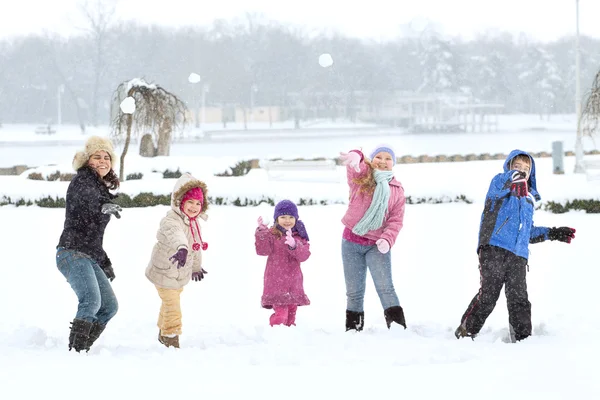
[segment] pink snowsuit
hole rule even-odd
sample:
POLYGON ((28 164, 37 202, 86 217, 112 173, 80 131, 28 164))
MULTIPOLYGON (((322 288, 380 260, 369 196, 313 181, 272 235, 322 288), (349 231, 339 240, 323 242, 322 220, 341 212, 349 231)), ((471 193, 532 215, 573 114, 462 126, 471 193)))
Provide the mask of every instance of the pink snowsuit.
POLYGON ((310 255, 310 243, 294 232, 293 236, 296 242, 296 247, 292 250, 285 242, 285 234, 280 239, 269 228, 257 228, 255 235, 255 243, 257 255, 268 256, 264 277, 264 288, 261 303, 264 308, 270 309, 279 306, 298 306, 309 305, 310 301, 304 292, 303 283, 303 275, 299 263, 306 261, 310 255))

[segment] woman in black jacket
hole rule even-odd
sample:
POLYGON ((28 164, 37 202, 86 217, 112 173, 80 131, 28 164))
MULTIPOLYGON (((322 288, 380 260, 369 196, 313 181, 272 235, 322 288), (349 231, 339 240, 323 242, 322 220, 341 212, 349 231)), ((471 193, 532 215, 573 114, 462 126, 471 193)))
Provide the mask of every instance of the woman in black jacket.
POLYGON ((111 262, 103 248, 103 240, 104 232, 112 214, 119 218, 120 207, 111 201, 116 197, 108 191, 117 189, 120 183, 112 167, 112 163, 115 158, 112 144, 108 139, 95 136, 89 138, 83 151, 77 152, 73 161, 73 166, 77 173, 68 187, 66 199, 66 215, 64 228, 57 247, 56 261, 58 269, 65 277, 77 296, 79 301, 77 313, 72 323, 69 339, 69 350, 74 349, 78 352, 84 350, 88 351, 104 330, 108 322, 118 311, 118 303, 110 282, 115 278, 111 262))

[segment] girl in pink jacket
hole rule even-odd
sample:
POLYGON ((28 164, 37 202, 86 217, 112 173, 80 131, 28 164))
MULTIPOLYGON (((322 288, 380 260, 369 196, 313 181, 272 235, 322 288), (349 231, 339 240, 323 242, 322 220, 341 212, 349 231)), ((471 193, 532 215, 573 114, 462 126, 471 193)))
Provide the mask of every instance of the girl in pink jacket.
POLYGON ((347 297, 346 322, 346 331, 352 330, 361 331, 364 326, 364 299, 367 267, 369 269, 382 305, 388 329, 394 321, 406 328, 405 317, 392 281, 390 248, 394 245, 398 234, 403 225, 405 199, 403 187, 394 177, 392 169, 396 160, 395 153, 390 146, 382 145, 374 149, 370 156, 370 161, 365 158, 361 151, 353 150, 348 153, 340 153, 340 159, 347 168, 347 179, 350 190, 349 206, 342 220, 345 227, 342 242, 342 255, 347 297))
POLYGON ((268 256, 264 277, 264 287, 261 302, 263 308, 275 310, 270 317, 270 326, 283 324, 287 326, 295 325, 296 310, 298 306, 310 305, 310 301, 304 292, 303 283, 303 275, 299 263, 306 261, 310 255, 309 239, 304 224, 298 218, 298 211, 296 205, 288 200, 283 200, 276 205, 274 213, 274 225, 269 229, 263 222, 262 216, 258 218, 258 226, 255 233, 255 243, 257 255, 268 256))

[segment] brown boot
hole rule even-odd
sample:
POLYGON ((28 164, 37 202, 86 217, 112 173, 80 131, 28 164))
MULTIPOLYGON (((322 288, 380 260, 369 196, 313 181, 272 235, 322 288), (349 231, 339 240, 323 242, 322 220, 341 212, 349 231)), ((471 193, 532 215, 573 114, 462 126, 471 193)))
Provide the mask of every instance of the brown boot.
POLYGON ((158 338, 159 342, 167 347, 169 347, 180 348, 178 335, 174 336, 175 337, 162 336, 160 331, 159 329, 159 333, 158 338))

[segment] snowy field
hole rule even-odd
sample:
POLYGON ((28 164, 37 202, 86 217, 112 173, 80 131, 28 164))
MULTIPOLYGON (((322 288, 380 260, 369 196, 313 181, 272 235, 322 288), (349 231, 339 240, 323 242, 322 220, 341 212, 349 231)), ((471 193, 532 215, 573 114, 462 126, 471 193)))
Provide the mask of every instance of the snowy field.
MULTIPOLYGON (((503 294, 477 340, 456 340, 452 334, 480 282, 475 251, 483 198, 493 175, 501 170, 502 161, 477 162, 400 165, 393 170, 410 196, 468 195, 474 204, 407 205, 404 227, 392 252, 394 282, 407 319, 408 330, 395 325, 388 331, 379 301, 369 277, 365 306, 365 332, 344 332, 345 291, 340 250, 344 204, 298 207, 311 239, 311 257, 303 265, 306 292, 313 304, 299 308, 296 327, 269 327, 269 311, 260 308, 265 258, 255 255, 253 237, 257 216, 272 220, 272 206, 252 207, 210 206, 208 221, 203 223, 203 237, 210 246, 204 254, 205 280, 188 284, 182 293, 183 329, 180 349, 167 349, 158 343, 156 321, 160 302, 155 290, 144 275, 158 225, 169 207, 163 206, 123 210, 121 220, 112 219, 105 236, 105 248, 118 275, 113 284, 121 309, 89 354, 67 352, 69 323, 76 312, 76 298, 55 264, 55 250, 64 220, 64 209, 0 206, 3 277, 0 281, 0 387, 5 399, 34 399, 47 396, 65 399, 143 398, 270 399, 363 399, 377 397, 421 399, 599 399, 600 320, 597 296, 599 214, 535 212, 534 221, 539 226, 570 226, 578 229, 573 244, 547 242, 530 246, 529 296, 533 306, 534 336, 517 344, 506 343, 508 318, 503 294)), ((131 157, 131 172, 180 165, 207 182, 211 196, 271 195, 279 199, 309 197, 345 201, 348 192, 343 182, 320 182, 313 176, 295 176, 285 181, 271 181, 262 170, 237 179, 212 177, 238 158, 254 152, 260 158, 278 150, 277 156, 298 154, 305 158, 317 153, 333 156, 358 144, 369 150, 371 137, 343 138, 280 143, 264 141, 245 145, 174 145, 172 157, 149 160, 131 157)), ((566 128, 475 136, 443 135, 443 144, 412 135, 392 138, 398 154, 504 152, 516 148, 532 151, 549 150, 556 135, 572 140, 573 133, 566 128)), ((572 173, 574 158, 565 158, 566 175, 551 175, 551 159, 538 159, 538 189, 544 199, 600 198, 600 183, 572 173)), ((2 146, 1 166, 58 164, 68 168, 75 150, 81 147, 85 137, 75 146, 2 146)), ((67 182, 33 182, 22 177, 0 177, 0 195, 37 197, 41 194, 65 195, 67 182)), ((153 179, 123 182, 122 192, 132 194, 147 190, 168 193, 175 181, 153 179)), ((343 177, 343 168, 332 173, 343 177)))
MULTIPOLYGON (((367 124, 335 123, 324 121, 312 121, 306 129, 294 132, 292 122, 277 123, 269 134, 268 124, 249 124, 249 130, 232 133, 219 133, 223 126, 216 124, 206 128, 217 131, 211 140, 200 139, 203 131, 191 128, 175 136, 178 141, 172 145, 171 156, 200 157, 226 157, 238 160, 278 158, 292 159, 297 158, 337 157, 340 148, 361 147, 368 149, 383 141, 394 145, 398 157, 405 155, 419 156, 423 154, 434 155, 497 153, 507 153, 517 146, 532 151, 552 151, 552 141, 562 141, 566 150, 574 150, 576 122, 575 115, 553 115, 549 121, 534 115, 500 115, 499 119, 498 132, 451 134, 409 134, 400 129, 376 128, 367 124)), ((75 125, 59 126, 55 135, 43 135, 35 134, 36 125, 15 125, 5 124, 0 130, 0 168, 18 165, 38 166, 71 160, 72 156, 83 144, 88 136, 95 134, 105 136, 109 134, 109 127, 88 128, 86 135, 82 135, 75 125), (31 151, 34 149, 43 149, 46 151, 31 151)), ((597 146, 592 140, 586 139, 583 144, 586 150, 593 150, 597 146)), ((236 130, 243 129, 243 124, 229 124, 228 129, 236 130)), ((138 146, 133 144, 129 154, 138 154, 138 146)))

